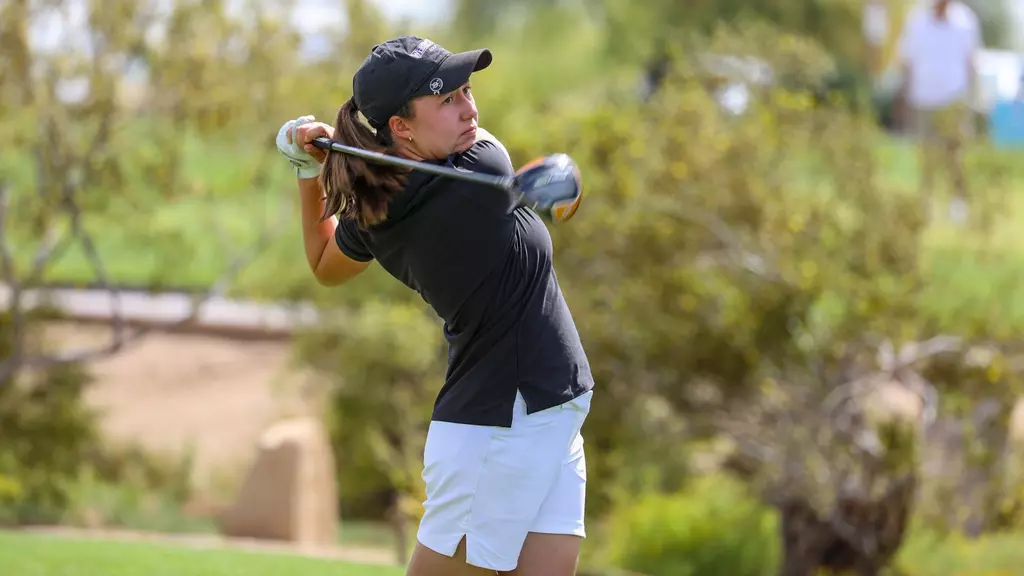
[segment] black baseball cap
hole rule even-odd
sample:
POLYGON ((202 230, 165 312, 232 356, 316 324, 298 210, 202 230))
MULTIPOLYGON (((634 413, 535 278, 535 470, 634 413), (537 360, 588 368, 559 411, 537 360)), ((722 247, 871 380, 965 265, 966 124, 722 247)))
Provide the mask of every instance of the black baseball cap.
POLYGON ((414 36, 403 36, 388 40, 375 46, 356 72, 353 78, 353 101, 374 128, 379 129, 410 100, 418 96, 443 94, 454 90, 468 81, 472 73, 486 68, 492 63, 492 54, 487 48, 458 53, 452 53, 430 40, 414 36))

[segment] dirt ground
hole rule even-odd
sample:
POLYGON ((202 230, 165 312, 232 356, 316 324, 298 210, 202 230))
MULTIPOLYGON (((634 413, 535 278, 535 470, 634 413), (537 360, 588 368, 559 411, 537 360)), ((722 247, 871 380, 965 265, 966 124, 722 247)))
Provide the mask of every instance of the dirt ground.
MULTIPOLYGON (((225 504, 232 499, 255 454, 257 440, 271 423, 285 417, 310 414, 324 388, 312 379, 289 367, 290 345, 285 341, 247 341, 223 337, 153 332, 117 354, 89 365, 94 381, 87 394, 87 403, 101 414, 101 431, 110 441, 136 443, 151 452, 181 456, 191 451, 194 458, 193 480, 199 493, 225 504)), ((394 564, 394 547, 380 543, 363 543, 354 536, 336 546, 319 548, 264 541, 226 538, 215 534, 152 534, 126 530, 39 527, 38 532, 54 536, 132 540, 157 540, 193 547, 232 547, 237 549, 293 553, 365 563, 394 564)), ((80 349, 111 341, 111 329, 100 325, 64 324, 47 326, 45 337, 48 345, 65 349, 80 349)))
MULTIPOLYGON (((288 369, 289 347, 287 342, 245 341, 191 334, 151 333, 120 353, 92 364, 90 370, 95 379, 87 397, 88 404, 102 413, 102 431, 110 440, 137 442, 147 449, 164 454, 182 455, 191 450, 195 459, 194 478, 198 488, 220 486, 241 475, 253 456, 256 441, 268 424, 281 417, 305 412, 303 380, 288 369)), ((86 325, 58 325, 48 329, 48 339, 55 346, 76 348, 110 340, 109 328, 86 325)))

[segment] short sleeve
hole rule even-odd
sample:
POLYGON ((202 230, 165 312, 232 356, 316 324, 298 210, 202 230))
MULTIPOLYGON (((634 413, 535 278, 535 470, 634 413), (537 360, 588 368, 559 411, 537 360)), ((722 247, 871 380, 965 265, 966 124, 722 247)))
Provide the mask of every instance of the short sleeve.
POLYGON ((355 221, 342 219, 338 224, 335 231, 335 240, 341 252, 353 260, 360 262, 368 262, 374 259, 373 255, 370 251, 355 221))

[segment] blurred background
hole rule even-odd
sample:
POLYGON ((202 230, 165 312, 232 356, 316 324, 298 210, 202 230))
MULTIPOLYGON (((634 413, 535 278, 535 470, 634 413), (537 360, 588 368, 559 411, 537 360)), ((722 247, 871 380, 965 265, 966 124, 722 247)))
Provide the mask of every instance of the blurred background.
POLYGON ((981 36, 958 118, 951 128, 913 106, 898 49, 907 22, 932 18, 933 5, 899 0, 298 0, 0 0, 0 526, 0 573, 11 574, 99 573, 114 559, 123 573, 226 574, 196 558, 156 563, 102 546, 131 539, 259 547, 330 558, 323 574, 402 574, 420 513, 422 447, 447 358, 439 322, 420 299, 376 267, 340 290, 318 287, 303 258, 294 172, 273 147, 281 123, 307 113, 331 124, 351 90, 351 75, 375 43, 400 33, 428 37, 454 51, 488 46, 496 60, 472 80, 482 125, 504 142, 517 166, 546 153, 567 152, 582 168, 586 197, 572 222, 552 227, 557 271, 599 385, 586 426, 589 520, 580 573, 739 576, 833 573, 931 575, 1024 574, 1024 489, 1019 442, 1024 439, 1024 299, 1024 92, 1024 1, 970 0, 949 9, 956 27, 976 16, 981 36), (87 535, 95 548, 66 548, 87 535))

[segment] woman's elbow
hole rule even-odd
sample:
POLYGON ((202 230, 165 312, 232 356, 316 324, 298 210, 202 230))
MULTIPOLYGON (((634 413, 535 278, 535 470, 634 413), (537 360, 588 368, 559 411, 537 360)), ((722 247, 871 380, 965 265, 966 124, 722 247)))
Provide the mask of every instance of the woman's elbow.
POLYGON ((368 267, 369 263, 352 261, 345 263, 347 265, 324 265, 323 261, 322 264, 313 270, 313 274, 317 282, 321 285, 327 287, 335 287, 344 284, 359 274, 368 267))
POLYGON ((320 286, 327 287, 335 287, 340 285, 344 283, 346 279, 340 279, 334 278, 317 273, 314 273, 314 277, 317 282, 320 286))
POLYGON ((319 269, 313 269, 313 276, 318 284, 325 287, 334 287, 342 285, 354 275, 340 274, 336 271, 332 272, 319 269))

